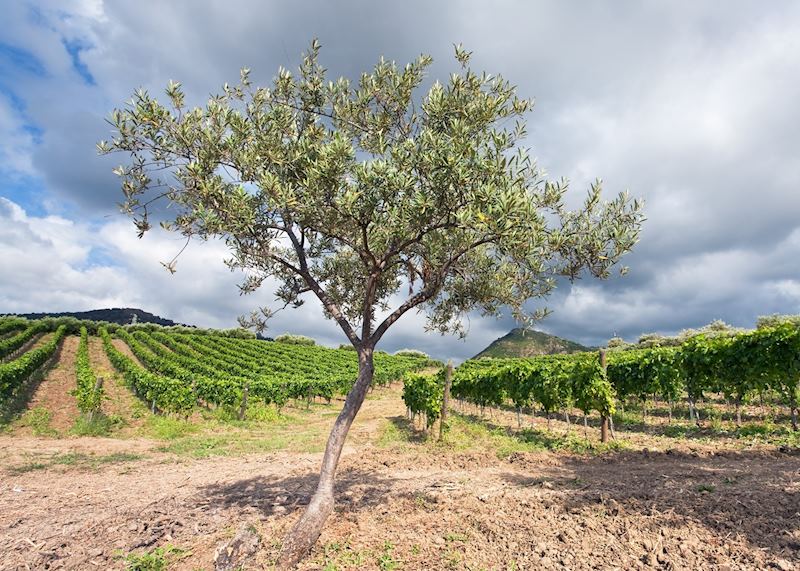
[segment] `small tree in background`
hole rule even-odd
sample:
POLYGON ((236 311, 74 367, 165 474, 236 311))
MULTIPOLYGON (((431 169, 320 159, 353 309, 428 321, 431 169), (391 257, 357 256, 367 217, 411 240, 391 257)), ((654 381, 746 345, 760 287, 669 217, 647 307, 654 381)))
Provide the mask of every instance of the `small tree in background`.
MULTIPOLYGON (((623 193, 608 203, 601 200, 600 182, 593 184, 581 209, 569 211, 563 206, 567 183, 547 181, 519 143, 526 135, 524 117, 533 103, 517 97, 515 87, 499 76, 475 73, 469 66, 470 54, 456 47, 460 70, 444 84, 437 82, 422 97, 416 93, 432 60, 425 55, 402 68, 383 60, 354 84, 343 78, 329 82, 318 61, 319 45, 315 40, 295 75, 281 68, 271 88, 254 87, 245 68, 238 86, 226 86, 202 108, 187 109, 179 82, 167 86, 168 106, 139 89, 124 108, 113 111, 114 140, 98 144, 101 152, 124 151, 131 160, 114 171, 123 178, 124 211, 132 216, 141 236, 150 227, 149 216, 159 202, 169 202, 171 217, 161 224, 188 237, 224 237, 233 257, 226 263, 245 272, 242 292, 255 291, 267 277, 278 281, 277 298, 286 306, 300 306, 306 293, 319 299, 326 317, 335 320, 357 352, 360 372, 329 435, 315 495, 283 543, 279 566, 291 567, 311 549, 334 505, 334 476, 345 439, 373 378, 373 351, 388 329, 408 311, 425 311, 429 329, 464 334, 461 319, 471 311, 496 316, 505 306, 522 322, 540 316, 526 311, 525 301, 548 295, 560 275, 573 280, 585 271, 601 279, 637 241, 642 217, 639 203, 623 193), (403 301, 391 307, 392 296, 404 294, 403 301)), ((264 307, 243 321, 261 328, 272 312, 264 307)))

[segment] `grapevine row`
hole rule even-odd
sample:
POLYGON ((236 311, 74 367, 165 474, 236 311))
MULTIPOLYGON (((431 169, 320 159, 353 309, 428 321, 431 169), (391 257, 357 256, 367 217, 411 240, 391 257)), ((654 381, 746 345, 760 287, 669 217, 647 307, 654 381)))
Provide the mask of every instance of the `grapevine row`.
POLYGON ((31 339, 38 334, 48 330, 48 324, 44 322, 38 321, 33 323, 20 332, 6 339, 0 340, 0 358, 5 357, 18 349, 31 339))
POLYGON ((98 383, 90 363, 88 347, 88 333, 86 327, 82 326, 80 332, 80 339, 79 346, 76 357, 76 387, 74 394, 76 397, 78 409, 83 413, 91 415, 100 410, 104 393, 102 385, 98 383))
POLYGON ((61 341, 66 333, 66 327, 62 325, 56 331, 50 340, 39 347, 31 350, 14 360, 0 365, 0 403, 4 403, 12 397, 17 390, 32 374, 49 360, 56 352, 61 341))
MULTIPOLYGON (((644 401, 655 395, 672 404, 685 396, 694 418, 696 402, 708 393, 723 394, 738 407, 753 396, 770 390, 778 394, 791 410, 793 429, 798 429, 797 415, 800 398, 800 329, 789 323, 726 337, 699 335, 691 338, 679 346, 629 350, 608 351, 606 369, 601 366, 597 353, 545 356, 526 359, 487 359, 468 361, 457 369, 453 379, 452 396, 482 406, 497 406, 510 402, 519 409, 537 404, 547 413, 576 407, 586 414, 596 410, 603 418, 614 414, 616 402, 632 398, 644 401)), ((430 389, 429 381, 414 377, 406 380, 409 394, 430 389)))
MULTIPOLYGON (((120 327, 116 332, 146 369, 140 366, 114 348, 107 331, 100 331, 113 364, 123 372, 140 395, 160 409, 172 412, 185 412, 197 401, 215 405, 239 406, 246 396, 280 408, 290 399, 332 398, 349 390, 357 375, 357 356, 351 351, 253 341, 219 336, 137 331, 132 334, 120 327), (169 398, 159 394, 162 389, 176 395, 179 405, 169 403, 169 398), (160 383, 142 376, 144 372, 164 380, 160 383)), ((397 378, 410 369, 424 366, 428 360, 417 357, 395 357, 380 354, 375 357, 380 379, 397 378)))

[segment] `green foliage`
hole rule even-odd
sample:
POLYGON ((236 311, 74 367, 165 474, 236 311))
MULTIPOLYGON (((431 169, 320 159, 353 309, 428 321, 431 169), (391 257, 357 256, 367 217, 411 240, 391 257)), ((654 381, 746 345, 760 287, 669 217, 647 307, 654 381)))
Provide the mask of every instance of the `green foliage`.
POLYGON ((55 332, 50 340, 42 345, 25 353, 16 359, 7 363, 0 364, 0 404, 13 397, 18 388, 38 369, 43 365, 55 354, 61 341, 66 333, 66 326, 61 325, 55 332))
POLYGON ((77 418, 70 432, 75 435, 80 436, 110 436, 115 430, 124 425, 124 421, 121 417, 114 415, 107 416, 101 413, 97 413, 92 416, 83 415, 77 418))
POLYGON ((494 341, 473 358, 481 358, 485 357, 500 358, 531 357, 540 355, 581 352, 588 351, 587 347, 566 339, 560 338, 543 332, 530 329, 514 328, 506 335, 494 341))
POLYGON ((50 330, 50 324, 45 321, 41 320, 31 322, 24 330, 8 338, 0 340, 0 358, 5 357, 18 349, 35 336, 39 334, 50 330))
POLYGON ((57 431, 50 426, 52 415, 50 411, 43 407, 36 407, 26 411, 22 416, 20 420, 20 424, 30 428, 35 436, 57 436, 57 431))
POLYGON ((166 545, 168 546, 158 547, 148 552, 136 553, 129 553, 124 559, 126 567, 126 571, 165 571, 168 567, 171 561, 185 553, 185 551, 174 546, 166 545))
POLYGON ((169 412, 186 413, 192 409, 195 403, 195 398, 190 386, 179 380, 154 374, 143 368, 118 350, 111 341, 111 337, 105 329, 101 329, 100 333, 107 355, 116 369, 121 372, 127 383, 143 398, 148 402, 155 402, 158 408, 169 412))
MULTIPOLYGON (((140 329, 131 334, 124 328, 116 332, 147 369, 140 367, 113 347, 107 332, 101 332, 109 357, 141 397, 150 405, 155 399, 157 408, 166 412, 187 413, 197 401, 225 408, 231 415, 242 404, 245 386, 248 391, 248 409, 254 406, 254 415, 265 405, 274 404, 279 410, 290 399, 310 401, 316 398, 329 399, 349 391, 358 373, 358 356, 351 350, 336 350, 315 346, 264 342, 255 339, 203 334, 169 333, 162 328, 149 333, 140 329)), ((401 377, 405 372, 426 366, 431 362, 427 357, 409 356, 392 356, 376 351, 374 383, 383 384, 401 377)))
POLYGON ((757 329, 773 328, 780 325, 788 323, 800 328, 800 315, 789 315, 774 314, 766 316, 760 316, 757 321, 757 329))
POLYGON ((414 349, 400 349, 393 354, 396 356, 403 356, 418 357, 422 358, 429 359, 429 355, 422 351, 414 349))
MULTIPOLYGON (((507 306, 522 320, 530 318, 524 302, 551 292, 557 275, 573 279, 585 271, 602 279, 637 240, 641 223, 640 204, 623 194, 608 203, 601 200, 600 182, 592 185, 580 210, 568 211, 565 206, 566 181, 548 181, 521 145, 526 136, 525 118, 533 103, 518 96, 514 85, 499 76, 472 71, 467 51, 456 54, 458 70, 443 83, 434 82, 426 93, 418 93, 432 60, 425 55, 403 67, 384 59, 354 83, 344 78, 329 81, 319 60, 320 43, 314 41, 295 74, 282 68, 270 87, 253 86, 249 70, 242 70, 239 84, 226 86, 203 107, 187 109, 181 84, 170 82, 164 104, 143 90, 137 90, 128 105, 111 113, 116 138, 98 145, 100 153, 121 152, 131 159, 114 170, 121 177, 125 212, 133 217, 140 234, 150 229, 148 215, 157 209, 159 196, 170 203, 164 226, 188 236, 225 238, 232 252, 229 264, 249 273, 241 291, 254 292, 269 276, 279 281, 278 298, 288 306, 299 306, 308 291, 322 301, 325 317, 334 318, 354 345, 374 347, 391 325, 410 309, 425 309, 430 329, 463 332, 461 319, 473 309, 494 315, 507 306), (392 309, 389 303, 404 282, 411 285, 407 299, 392 309), (374 320, 378 308, 389 312, 382 322, 374 320), (153 196, 154 188, 169 187, 165 194, 153 196)), ((266 308, 241 322, 261 327, 272 312, 266 308)))
POLYGON ((710 333, 691 336, 679 346, 662 346, 656 341, 651 348, 636 348, 607 352, 607 371, 603 373, 596 353, 536 357, 527 359, 471 360, 459 367, 454 377, 453 396, 484 406, 497 406, 510 400, 518 408, 538 403, 548 412, 574 405, 586 413, 594 410, 607 417, 613 413, 615 400, 633 398, 644 401, 656 395, 673 404, 685 394, 694 403, 706 393, 721 393, 736 404, 746 403, 751 396, 773 390, 794 410, 800 403, 800 328, 789 320, 772 327, 764 327, 750 332, 738 332, 720 323, 706 328, 710 333))
POLYGON ((301 335, 287 334, 278 335, 275 339, 275 342, 287 344, 304 345, 315 345, 316 341, 312 338, 305 336, 301 335))
POLYGON ((452 393, 454 397, 474 403, 480 406, 498 406, 510 399, 517 408, 526 407, 538 402, 548 413, 574 405, 588 413, 594 409, 605 416, 614 411, 615 392, 602 370, 597 355, 593 353, 585 354, 544 356, 528 359, 509 359, 468 361, 457 369, 453 381, 452 393))
POLYGON ((441 415, 441 410, 443 402, 444 369, 437 374, 408 373, 404 376, 402 398, 408 409, 413 415, 423 414, 426 422, 426 428, 430 427, 441 415))
POLYGON ((97 387, 97 380, 91 367, 89 359, 88 344, 88 335, 86 327, 82 326, 80 332, 80 342, 76 357, 76 368, 77 386, 73 393, 76 397, 78 409, 85 414, 90 414, 95 413, 100 410, 104 394, 103 386, 97 387))
POLYGON ((18 330, 25 328, 28 324, 28 320, 24 318, 12 317, 2 317, 0 320, 0 335, 6 335, 18 330))

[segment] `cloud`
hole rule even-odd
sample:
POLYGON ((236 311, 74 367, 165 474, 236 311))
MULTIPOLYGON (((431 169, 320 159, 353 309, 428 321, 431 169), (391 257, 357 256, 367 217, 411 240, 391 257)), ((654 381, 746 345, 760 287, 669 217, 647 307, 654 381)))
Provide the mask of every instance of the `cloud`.
MULTIPOLYGON (((229 253, 221 241, 192 242, 179 258, 175 275, 168 272, 159 263, 170 259, 182 249, 184 243, 179 236, 159 230, 149 232, 140 240, 128 220, 117 219, 98 226, 78 223, 59 216, 32 216, 12 201, 0 197, 0 258, 11 271, 0 273, 0 312, 80 311, 108 307, 137 307, 179 322, 206 327, 228 328, 237 326, 236 317, 260 305, 274 305, 275 282, 268 282, 255 294, 239 297, 237 285, 242 274, 230 272, 223 262, 229 253)), ((391 351, 404 347, 420 347, 440 357, 467 358, 504 331, 483 327, 469 344, 435 334, 422 334, 423 317, 409 314, 399 321, 383 341, 380 348, 391 351)), ((310 335, 329 347, 348 342, 333 321, 324 319, 321 304, 312 296, 307 296, 307 303, 300 308, 281 311, 269 323, 268 336, 288 332, 310 335)))
MULTIPOLYGON (((650 329, 671 332, 719 318, 741 325, 752 325, 759 314, 798 311, 797 237, 800 226, 800 141, 795 132, 800 120, 800 6, 795 2, 730 1, 723 12, 714 4, 685 1, 665 3, 599 3, 580 7, 557 1, 504 4, 504 10, 486 2, 428 3, 317 2, 280 4, 231 0, 222 4, 190 1, 133 3, 71 0, 60 4, 3 2, 7 24, 0 32, 0 196, 10 197, 24 209, 2 208, 12 225, 0 229, 0 249, 18 263, 36 296, 3 290, 1 302, 33 309, 87 308, 100 302, 137 305, 175 319, 210 325, 232 325, 233 316, 270 299, 268 287, 255 298, 236 297, 236 277, 220 264, 225 250, 219 243, 192 246, 171 279, 155 260, 169 258, 180 247, 169 235, 153 234, 140 241, 113 214, 121 193, 110 169, 125 157, 96 157, 94 143, 110 135, 104 117, 139 85, 159 95, 170 78, 183 81, 190 103, 200 104, 224 83, 236 81, 239 67, 252 67, 254 81, 268 84, 280 64, 292 69, 313 36, 323 41, 322 60, 333 76, 356 77, 384 55, 403 64, 425 51, 436 58, 430 79, 444 77, 453 68, 452 43, 461 42, 473 52, 473 67, 504 75, 537 102, 529 123, 531 151, 552 176, 572 179, 571 203, 578 204, 591 179, 602 178, 609 193, 625 189, 646 200, 647 221, 637 248, 624 262, 632 268, 626 278, 564 284, 547 303, 556 312, 540 325, 545 330, 589 344, 601 343, 616 332, 630 338, 650 329), (34 247, 38 261, 15 250, 34 247), (28 197, 19 192, 30 181, 28 197)), ((421 333, 422 316, 408 315, 387 334, 387 346, 426 346, 442 355, 468 356, 514 325, 511 320, 473 319, 468 343, 421 333)), ((278 314, 274 326, 338 343, 341 337, 333 324, 322 319, 316 301, 295 312, 278 314)))

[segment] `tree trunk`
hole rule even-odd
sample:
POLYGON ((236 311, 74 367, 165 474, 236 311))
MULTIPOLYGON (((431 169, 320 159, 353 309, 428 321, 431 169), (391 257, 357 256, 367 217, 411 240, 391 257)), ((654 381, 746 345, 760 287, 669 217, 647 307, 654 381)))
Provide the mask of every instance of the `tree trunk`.
POLYGON ((791 423, 793 431, 798 431, 798 410, 796 406, 791 407, 791 423))
POLYGON ((357 413, 362 405, 373 378, 374 369, 372 348, 361 348, 359 352, 359 374, 356 382, 347 396, 342 410, 336 420, 329 436, 322 462, 318 486, 305 511, 284 539, 277 563, 277 568, 284 570, 293 568, 311 549, 318 539, 324 524, 334 507, 334 484, 336 469, 348 432, 357 413))
POLYGON ((607 416, 601 416, 601 443, 607 443, 609 439, 609 420, 607 416))

